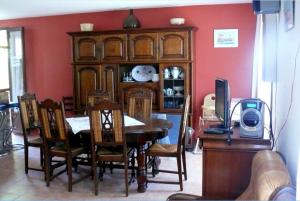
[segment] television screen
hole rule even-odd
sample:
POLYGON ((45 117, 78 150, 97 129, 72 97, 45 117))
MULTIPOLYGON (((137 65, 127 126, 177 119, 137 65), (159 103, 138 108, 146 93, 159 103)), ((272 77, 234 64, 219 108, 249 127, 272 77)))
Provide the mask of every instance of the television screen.
POLYGON ((226 128, 228 128, 229 124, 230 113, 229 109, 230 105, 230 91, 228 81, 223 79, 216 79, 215 82, 215 113, 217 117, 222 123, 221 127, 226 128))

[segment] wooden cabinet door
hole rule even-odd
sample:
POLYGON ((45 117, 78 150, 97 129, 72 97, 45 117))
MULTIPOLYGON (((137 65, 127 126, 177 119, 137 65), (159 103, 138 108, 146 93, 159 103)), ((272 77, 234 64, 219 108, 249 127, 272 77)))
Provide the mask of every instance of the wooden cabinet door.
POLYGON ((189 94, 191 95, 190 70, 189 63, 166 63, 160 65, 160 87, 162 91, 160 95, 160 112, 180 112, 183 107, 184 97, 189 94))
POLYGON ((118 72, 118 65, 116 64, 103 64, 102 67, 102 90, 107 91, 109 94, 112 101, 117 102, 118 102, 118 85, 119 81, 118 72))
POLYGON ((104 61, 126 61, 127 59, 127 53, 126 55, 127 49, 127 35, 125 34, 105 34, 100 36, 101 38, 101 60, 104 61))
POLYGON ((85 108, 87 104, 87 97, 88 93, 97 89, 101 89, 101 66, 99 65, 76 65, 75 68, 74 72, 74 76, 75 86, 74 84, 75 90, 75 102, 76 110, 80 111, 84 111, 85 108))
POLYGON ((156 61, 157 59, 157 33, 141 33, 139 34, 131 34, 129 35, 129 39, 130 47, 129 45, 130 51, 130 61, 156 61))
POLYGON ((100 37, 98 36, 75 36, 74 39, 74 47, 73 45, 74 51, 74 55, 73 53, 74 58, 74 62, 100 62, 100 51, 99 47, 100 43, 100 37))
POLYGON ((172 60, 170 61, 179 60, 188 60, 189 58, 189 36, 188 31, 183 31, 181 32, 167 32, 159 33, 159 60, 162 61, 167 61, 172 60))

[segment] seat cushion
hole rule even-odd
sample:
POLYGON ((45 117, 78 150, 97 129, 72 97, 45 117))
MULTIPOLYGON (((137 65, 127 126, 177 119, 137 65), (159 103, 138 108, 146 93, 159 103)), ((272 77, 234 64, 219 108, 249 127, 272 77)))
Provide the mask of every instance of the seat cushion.
MULTIPOLYGON (((62 144, 60 145, 55 145, 50 148, 50 153, 53 155, 57 155, 62 156, 67 154, 67 149, 66 145, 62 144)), ((71 147, 70 150, 72 154, 72 156, 75 156, 86 152, 84 147, 71 147)))
POLYGON ((39 147, 42 145, 42 138, 38 137, 39 138, 28 139, 28 143, 30 146, 34 146, 39 147))
POLYGON ((102 147, 98 149, 96 153, 99 160, 106 161, 123 161, 124 158, 123 151, 122 147, 102 147))
POLYGON ((177 144, 164 144, 154 143, 156 144, 151 145, 149 149, 148 149, 146 154, 152 156, 173 156, 173 155, 175 156, 177 152, 177 144))

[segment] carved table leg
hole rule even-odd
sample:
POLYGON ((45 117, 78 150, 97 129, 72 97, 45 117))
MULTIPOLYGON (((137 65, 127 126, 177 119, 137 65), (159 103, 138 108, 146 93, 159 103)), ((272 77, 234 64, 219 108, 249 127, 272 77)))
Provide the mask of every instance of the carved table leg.
POLYGON ((140 145, 137 149, 137 154, 138 170, 137 174, 138 188, 138 192, 142 193, 146 191, 147 186, 146 182, 147 178, 146 175, 145 158, 145 150, 144 145, 140 145))

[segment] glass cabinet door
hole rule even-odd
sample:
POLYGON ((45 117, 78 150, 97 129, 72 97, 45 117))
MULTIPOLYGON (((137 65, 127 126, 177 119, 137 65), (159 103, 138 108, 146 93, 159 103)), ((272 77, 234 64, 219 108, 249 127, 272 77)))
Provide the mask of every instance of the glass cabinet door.
POLYGON ((189 93, 189 88, 188 79, 186 79, 189 73, 188 68, 188 64, 183 63, 181 64, 163 64, 160 66, 160 70, 161 82, 160 80, 161 88, 161 106, 162 110, 166 111, 167 110, 171 111, 173 110, 175 111, 180 109, 183 108, 184 96, 189 93))

